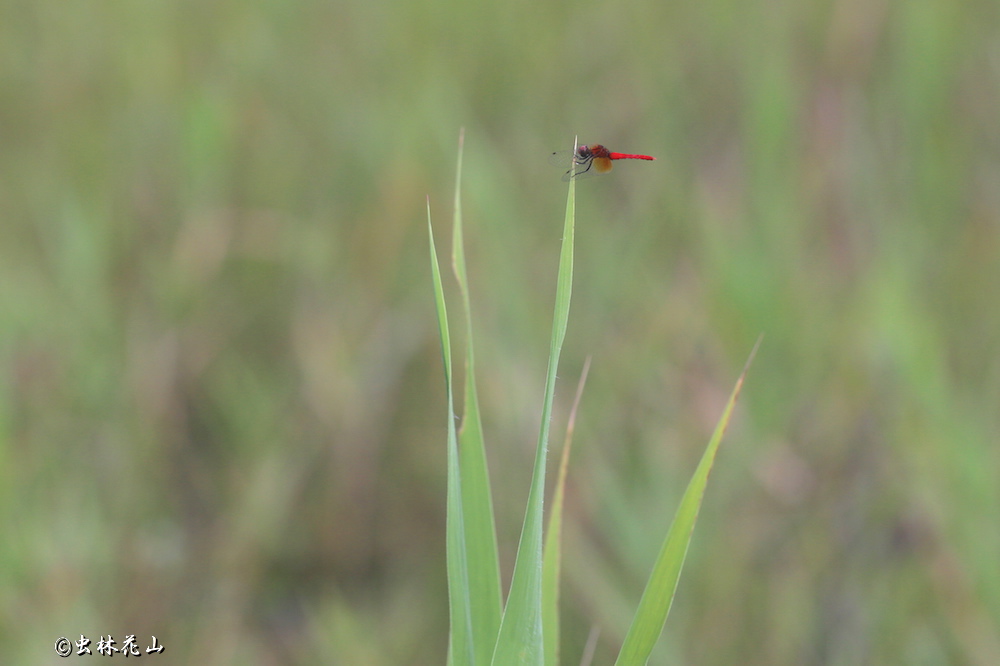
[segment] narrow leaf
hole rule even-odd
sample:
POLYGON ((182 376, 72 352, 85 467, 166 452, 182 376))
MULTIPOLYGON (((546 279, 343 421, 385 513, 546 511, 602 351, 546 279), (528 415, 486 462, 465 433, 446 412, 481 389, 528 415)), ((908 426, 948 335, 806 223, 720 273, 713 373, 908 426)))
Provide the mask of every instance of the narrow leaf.
POLYGON ((747 372, 761 342, 759 337, 734 388, 700 462, 684 494, 641 599, 631 626, 627 634, 616 662, 617 666, 638 666, 646 663, 661 633, 672 603, 711 469, 721 440, 731 418, 733 410, 747 372))
POLYGON ((472 636, 468 569, 463 520, 460 474, 454 408, 452 367, 449 330, 443 288, 431 223, 430 206, 428 201, 428 224, 433 282, 441 342, 448 407, 447 448, 448 474, 447 489, 446 552, 450 615, 450 629, 448 663, 454 666, 467 666, 475 663, 472 636))
POLYGON ((565 485, 577 411, 590 366, 590 357, 587 357, 583 368, 568 420, 566 432, 546 535, 543 559, 543 616, 542 616, 546 666, 556 666, 559 662, 560 638, 560 628, 558 607, 561 560, 561 533, 565 485))
POLYGON ((544 661, 541 609, 542 597, 542 534, 544 491, 548 437, 558 362, 567 327, 572 284, 575 207, 575 180, 570 179, 562 246, 558 274, 554 317, 540 431, 525 517, 517 552, 510 590, 492 663, 496 666, 541 665, 544 661))
POLYGON ((476 386, 470 299, 464 252, 461 200, 461 182, 464 129, 460 132, 457 170, 454 198, 453 243, 452 264, 462 297, 466 341, 465 386, 463 415, 459 438, 465 544, 467 554, 471 604, 473 637, 477 663, 484 664, 489 662, 495 646, 500 624, 502 604, 499 562, 494 514, 476 386))

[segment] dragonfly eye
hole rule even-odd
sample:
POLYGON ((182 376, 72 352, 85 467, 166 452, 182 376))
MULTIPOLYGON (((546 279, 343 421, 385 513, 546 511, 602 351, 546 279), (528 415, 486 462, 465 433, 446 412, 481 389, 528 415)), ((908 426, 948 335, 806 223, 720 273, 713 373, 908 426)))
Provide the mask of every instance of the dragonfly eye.
POLYGON ((592 152, 587 145, 580 145, 577 150, 576 156, 578 160, 586 160, 592 158, 592 152))

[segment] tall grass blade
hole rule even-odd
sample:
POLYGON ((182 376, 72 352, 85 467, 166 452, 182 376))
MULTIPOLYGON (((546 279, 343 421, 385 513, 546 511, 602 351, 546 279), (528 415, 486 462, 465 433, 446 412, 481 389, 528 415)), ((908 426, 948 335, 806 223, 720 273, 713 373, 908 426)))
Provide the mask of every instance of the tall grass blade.
POLYGON ((540 431, 525 517, 516 557, 510 590, 492 663, 497 666, 540 665, 544 663, 544 655, 541 614, 542 592, 542 540, 543 508, 547 450, 550 421, 558 362, 567 327, 572 284, 575 207, 575 180, 570 178, 563 238, 557 282, 556 299, 540 431))
POLYGON ((556 666, 559 662, 560 640, 559 605, 559 587, 561 563, 561 533, 565 485, 577 411, 590 367, 590 356, 585 361, 569 417, 550 514, 543 555, 543 565, 542 618, 546 666, 556 666))
POLYGON ((461 200, 461 183, 464 128, 460 133, 454 200, 453 243, 453 269, 462 297, 466 342, 464 407, 459 437, 459 462, 461 473, 465 544, 468 561, 469 591, 471 602, 473 639, 477 664, 488 664, 494 650, 501 620, 502 604, 499 563, 494 514, 476 386, 470 300, 464 252, 461 200))
POLYGON ((433 282, 441 342, 448 407, 447 452, 448 479, 447 484, 446 551, 450 614, 450 628, 448 662, 450 666, 467 666, 475 663, 469 589, 469 579, 463 516, 461 482, 454 408, 451 351, 449 330, 443 288, 431 222, 430 207, 428 199, 428 224, 433 282))
POLYGON ((616 662, 616 666, 638 666, 646 663, 661 633, 672 603, 711 469, 720 443, 729 422, 746 374, 761 342, 759 337, 735 386, 720 419, 697 468, 684 494, 641 599, 632 624, 627 634, 616 662))

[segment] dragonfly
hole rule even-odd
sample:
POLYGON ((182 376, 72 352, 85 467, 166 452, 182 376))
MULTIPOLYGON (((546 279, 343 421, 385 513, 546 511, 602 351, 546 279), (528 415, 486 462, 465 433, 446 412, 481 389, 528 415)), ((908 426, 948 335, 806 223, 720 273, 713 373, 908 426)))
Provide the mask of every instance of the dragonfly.
POLYGON ((578 179, 606 173, 612 170, 614 160, 629 159, 636 159, 652 161, 657 158, 646 155, 611 152, 605 146, 598 144, 580 145, 575 151, 558 151, 551 154, 550 161, 553 165, 569 169, 564 175, 562 179, 567 181, 574 177, 578 179))

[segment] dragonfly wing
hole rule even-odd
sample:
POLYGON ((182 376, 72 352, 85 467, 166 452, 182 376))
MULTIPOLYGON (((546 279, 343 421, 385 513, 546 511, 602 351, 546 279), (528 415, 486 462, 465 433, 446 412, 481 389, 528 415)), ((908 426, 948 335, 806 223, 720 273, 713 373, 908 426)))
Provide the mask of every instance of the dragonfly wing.
POLYGON ((606 157, 595 157, 593 160, 593 164, 591 170, 599 174, 603 174, 611 171, 613 167, 613 163, 611 159, 606 157))
POLYGON ((574 159, 574 152, 570 150, 552 152, 548 161, 554 166, 566 169, 569 169, 573 163, 574 159))

